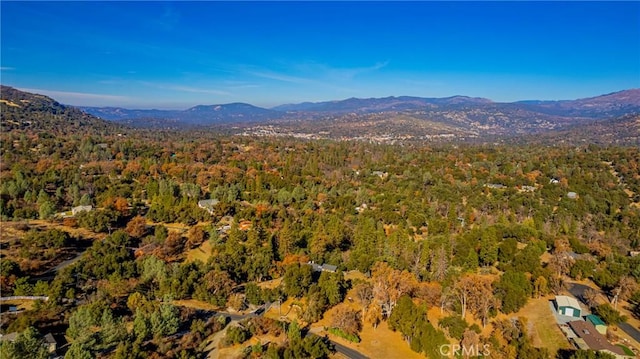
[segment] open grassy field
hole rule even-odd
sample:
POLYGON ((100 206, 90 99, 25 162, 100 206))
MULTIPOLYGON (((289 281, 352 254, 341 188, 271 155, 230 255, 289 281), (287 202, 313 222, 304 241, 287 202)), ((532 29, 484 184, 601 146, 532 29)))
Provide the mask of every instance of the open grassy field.
POLYGON ((192 299, 185 300, 175 300, 171 303, 177 306, 185 307, 194 309, 210 311, 216 311, 221 309, 217 306, 203 301, 192 299))
POLYGON ((211 245, 209 241, 204 241, 200 246, 190 250, 186 252, 185 262, 193 262, 199 260, 204 263, 208 263, 207 262, 211 254, 211 245))
POLYGON ((548 301, 552 299, 552 296, 548 296, 537 299, 529 299, 528 304, 515 314, 510 315, 510 317, 525 317, 530 325, 531 335, 534 346, 547 348, 553 357, 559 349, 568 349, 572 347, 557 325, 554 317, 549 307, 548 301))

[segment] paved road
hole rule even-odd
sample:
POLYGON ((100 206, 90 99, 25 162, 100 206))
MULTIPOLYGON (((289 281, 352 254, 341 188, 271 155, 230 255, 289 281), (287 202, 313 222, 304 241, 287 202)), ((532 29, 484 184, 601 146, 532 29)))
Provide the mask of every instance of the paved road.
MULTIPOLYGON (((329 341, 334 347, 337 352, 342 354, 348 358, 355 359, 368 359, 368 357, 361 353, 353 349, 329 339, 329 341)), ((312 327, 306 334, 313 334, 322 337, 323 328, 319 327, 312 327)))
POLYGON ((357 351, 351 348, 345 346, 336 342, 330 340, 331 343, 334 347, 337 352, 342 354, 351 359, 369 359, 368 357, 357 351))
MULTIPOLYGON (((585 290, 590 289, 594 289, 590 287, 589 286, 577 283, 571 283, 570 282, 568 291, 579 300, 582 301, 583 299, 582 297, 585 290)), ((597 290, 597 291, 601 293, 601 291, 597 290)))
POLYGON ((628 323, 620 323, 619 322, 618 327, 630 336, 639 343, 640 343, 640 330, 639 330, 628 323))
POLYGON ((62 269, 75 263, 81 259, 84 255, 86 253, 86 249, 78 254, 74 257, 68 260, 62 262, 53 268, 46 272, 45 273, 45 274, 50 273, 56 273, 62 269))

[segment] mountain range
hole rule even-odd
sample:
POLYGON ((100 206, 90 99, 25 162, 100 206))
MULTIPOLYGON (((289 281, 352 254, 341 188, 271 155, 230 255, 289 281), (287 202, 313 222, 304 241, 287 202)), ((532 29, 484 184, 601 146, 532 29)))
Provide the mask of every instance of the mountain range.
POLYGON ((586 119, 601 119, 618 117, 623 115, 640 112, 640 89, 632 89, 594 97, 576 100, 554 101, 523 101, 508 103, 494 102, 488 99, 457 96, 442 98, 424 98, 407 96, 363 99, 351 98, 345 100, 281 105, 270 109, 263 108, 244 103, 237 103, 196 106, 185 110, 143 110, 112 107, 79 107, 85 112, 107 120, 124 122, 137 126, 146 126, 150 125, 149 119, 155 119, 158 124, 180 126, 221 124, 232 123, 252 123, 268 121, 317 119, 331 115, 389 113, 419 113, 437 118, 442 112, 451 112, 464 113, 475 121, 486 122, 491 116, 527 117, 533 121, 540 120, 561 123, 573 123, 575 118, 586 119))
POLYGON ((242 103, 197 106, 184 110, 145 110, 110 107, 75 107, 61 104, 43 95, 26 93, 6 86, 1 87, 2 130, 39 127, 34 118, 44 119, 61 131, 90 127, 105 129, 119 126, 177 130, 182 129, 216 127, 247 135, 291 136, 309 138, 356 139, 387 142, 511 138, 515 136, 555 140, 559 133, 565 137, 573 135, 591 143, 627 143, 640 144, 640 89, 632 89, 584 99, 560 101, 523 101, 508 103, 494 102, 488 99, 458 96, 444 98, 394 97, 361 99, 351 98, 346 100, 282 105, 269 109, 242 103))

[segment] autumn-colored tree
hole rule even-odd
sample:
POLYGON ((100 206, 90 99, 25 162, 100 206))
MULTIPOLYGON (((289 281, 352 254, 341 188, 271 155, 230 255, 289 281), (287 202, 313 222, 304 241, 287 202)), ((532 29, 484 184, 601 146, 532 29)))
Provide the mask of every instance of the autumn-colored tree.
POLYGON ((362 323, 359 311, 354 310, 344 304, 342 304, 337 306, 333 315, 332 320, 332 327, 339 328, 344 332, 348 334, 355 335, 360 331, 362 323))
POLYGON ((236 294, 231 295, 228 300, 227 303, 228 307, 232 308, 234 310, 239 311, 243 310, 247 308, 246 301, 246 299, 244 295, 239 293, 234 293, 236 294))
POLYGON ((469 358, 473 353, 473 355, 477 354, 476 348, 479 348, 480 340, 480 335, 475 331, 470 329, 466 329, 463 335, 461 342, 462 348, 467 349, 462 351, 463 358, 469 358))
POLYGON ((398 300, 403 295, 412 293, 417 284, 417 280, 413 274, 407 271, 401 271, 393 269, 385 262, 376 262, 372 268, 372 277, 374 298, 382 308, 383 313, 386 317, 390 314, 398 300))
POLYGON ((103 207, 114 210, 126 215, 128 212, 129 208, 129 204, 126 198, 124 198, 119 196, 117 197, 107 197, 102 203, 103 207))
POLYGON ((435 307, 439 306, 441 302, 442 292, 442 284, 435 282, 420 282, 417 287, 415 291, 415 296, 420 299, 421 299, 430 307, 435 307))
POLYGON ((470 304, 477 300, 476 295, 477 297, 478 293, 475 289, 485 281, 480 276, 471 274, 462 276, 453 286, 453 293, 456 297, 460 305, 461 311, 461 316, 464 320, 467 310, 469 308, 470 304))
POLYGON ((382 308, 380 306, 374 305, 375 306, 370 306, 366 313, 364 318, 366 322, 370 324, 375 329, 382 320, 383 318, 382 308))
POLYGON ((549 291, 547 279, 543 276, 539 276, 534 282, 533 285, 534 295, 536 298, 540 298, 540 296, 546 295, 549 291))
POLYGON ((231 278, 227 272, 222 271, 214 269, 205 274, 203 279, 203 283, 204 287, 207 291, 210 296, 210 301, 218 304, 226 302, 227 299, 232 290, 235 285, 235 283, 231 278))
POLYGON ((187 240, 186 244, 187 248, 194 248, 200 246, 204 241, 205 237, 205 233, 201 226, 192 226, 187 233, 187 240))
POLYGON ((137 238, 141 238, 148 233, 148 229, 146 223, 146 219, 143 217, 138 215, 129 221, 126 226, 125 231, 132 237, 137 238))
POLYGON ((122 197, 117 197, 114 202, 113 206, 115 210, 120 212, 124 214, 128 213, 129 207, 129 205, 128 200, 122 197))
POLYGON ((177 260, 179 256, 182 252, 184 248, 185 240, 178 232, 169 232, 166 240, 163 246, 158 253, 160 258, 169 261, 173 261, 177 260))

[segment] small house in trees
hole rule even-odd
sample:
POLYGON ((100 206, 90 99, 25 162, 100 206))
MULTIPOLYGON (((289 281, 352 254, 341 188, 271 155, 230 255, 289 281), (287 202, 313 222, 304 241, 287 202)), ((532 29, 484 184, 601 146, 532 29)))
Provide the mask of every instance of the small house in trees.
POLYGON ((335 273, 337 270, 337 266, 333 265, 325 264, 320 265, 312 261, 311 260, 308 264, 312 266, 312 270, 316 272, 328 272, 335 273))
POLYGON ((11 333, 2 335, 1 333, 0 335, 0 342, 15 342, 19 334, 18 332, 13 332, 11 333))
MULTIPOLYGON (((54 353, 57 349, 57 342, 52 334, 48 333, 43 337, 44 341, 43 344, 47 349, 49 353, 54 353)), ((15 342, 20 334, 17 332, 13 332, 5 335, 0 334, 0 342, 15 342)))
POLYGON ((206 210, 211 214, 215 213, 214 212, 214 208, 219 202, 219 200, 215 199, 208 199, 206 200, 202 200, 198 201, 198 207, 206 210))
POLYGON ((86 205, 84 206, 77 206, 72 208, 72 215, 75 216, 79 213, 84 212, 88 212, 92 211, 93 207, 90 205, 86 205))
POLYGON ((496 183, 488 183, 490 184, 485 184, 485 188, 486 187, 493 189, 505 189, 508 187, 502 184, 496 183))
POLYGON ((321 267, 323 272, 324 271, 334 273, 337 271, 337 266, 333 265, 331 265, 324 263, 321 267))
POLYGON ((44 344, 49 352, 50 353, 54 353, 57 349, 57 342, 51 333, 49 333, 44 336, 44 344))
POLYGON ((387 172, 379 171, 374 171, 373 170, 372 175, 377 176, 382 179, 384 179, 388 177, 388 173, 387 172))
POLYGON ((556 296, 555 299, 557 312, 561 315, 574 317, 579 318, 581 317, 581 308, 578 302, 574 297, 564 296, 556 296))
POLYGON ((586 320, 591 323, 600 334, 605 335, 606 335, 607 330, 607 326, 601 318, 596 315, 592 314, 585 316, 586 320))

